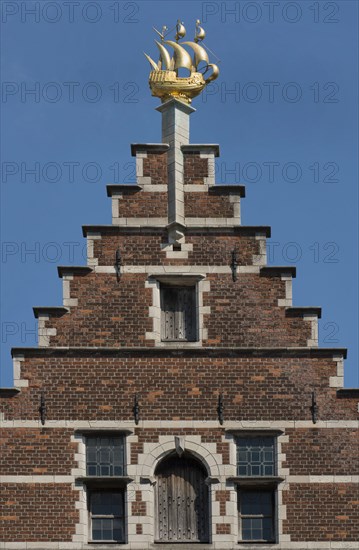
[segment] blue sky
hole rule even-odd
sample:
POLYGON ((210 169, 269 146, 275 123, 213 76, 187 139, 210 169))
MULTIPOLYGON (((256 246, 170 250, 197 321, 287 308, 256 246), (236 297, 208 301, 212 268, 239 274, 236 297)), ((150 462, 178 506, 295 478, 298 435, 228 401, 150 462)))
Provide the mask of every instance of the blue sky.
POLYGON ((357 1, 315 2, 303 0, 295 2, 152 2, 82 1, 71 2, 1 2, 1 76, 2 80, 1 159, 1 386, 12 385, 11 346, 37 346, 32 305, 62 305, 62 286, 55 266, 86 263, 81 224, 111 224, 111 210, 104 186, 109 183, 133 182, 133 160, 130 154, 130 142, 160 142, 160 115, 155 110, 159 100, 151 97, 147 83, 149 66, 142 52, 156 56, 152 26, 173 28, 178 17, 184 21, 191 41, 196 18, 201 19, 207 32, 206 44, 220 59, 220 78, 192 105, 198 110, 191 117, 191 143, 220 143, 221 156, 217 164, 217 182, 246 184, 247 197, 242 203, 242 224, 272 226, 272 237, 269 241, 269 264, 297 266, 293 298, 294 306, 320 306, 324 309, 318 329, 321 347, 348 347, 348 358, 345 363, 345 386, 358 386, 358 58, 358 5, 357 1))

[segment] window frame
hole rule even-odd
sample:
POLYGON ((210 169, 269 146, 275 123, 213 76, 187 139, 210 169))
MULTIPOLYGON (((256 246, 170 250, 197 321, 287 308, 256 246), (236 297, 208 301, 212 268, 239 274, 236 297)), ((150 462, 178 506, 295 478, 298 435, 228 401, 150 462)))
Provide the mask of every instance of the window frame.
MULTIPOLYGON (((101 433, 86 434, 85 444, 86 446, 86 477, 100 478, 121 477, 126 477, 126 438, 124 433, 100 432, 101 433), (112 455, 112 460, 109 464, 109 468, 112 469, 113 473, 106 474, 102 474, 97 471, 96 474, 89 474, 88 453, 89 450, 88 445, 88 441, 91 439, 104 439, 106 438, 110 440, 118 439, 122 439, 122 474, 114 474, 115 464, 114 458, 112 455)), ((101 462, 96 459, 96 470, 101 469, 101 462)), ((96 446, 96 450, 97 456, 101 451, 101 446, 96 446)), ((113 456, 114 450, 113 448, 109 451, 113 456)))
MULTIPOLYGON (((266 478, 273 477, 277 476, 278 467, 277 466, 277 457, 278 453, 277 448, 277 438, 274 434, 252 433, 250 434, 236 435, 236 466, 237 476, 249 479, 258 477, 261 478, 266 478), (239 473, 238 449, 239 445, 238 443, 240 439, 253 440, 264 439, 273 440, 273 474, 248 474, 244 475, 239 473)), ((252 467, 256 464, 248 463, 248 466, 252 467)), ((264 465, 264 461, 261 461, 260 468, 264 465)))
POLYGON ((76 484, 81 484, 84 490, 87 513, 87 544, 127 544, 128 530, 128 515, 127 508, 128 504, 127 497, 127 485, 134 480, 127 476, 127 436, 133 433, 133 430, 125 429, 107 429, 86 428, 75 430, 75 437, 80 438, 84 446, 85 454, 84 466, 82 467, 83 475, 77 476, 75 479, 76 484), (102 493, 109 492, 122 494, 122 502, 123 510, 122 523, 123 541, 105 541, 93 539, 91 504, 91 498, 93 493, 102 493), (123 475, 87 475, 87 443, 90 438, 121 438, 123 443, 122 447, 123 459, 123 475))
MULTIPOLYGON (((236 446, 236 469, 237 477, 230 478, 237 486, 238 531, 238 544, 274 544, 278 542, 278 485, 284 480, 278 474, 278 437, 284 433, 283 430, 232 430, 230 429, 225 431, 233 434, 234 442, 236 446), (240 496, 246 493, 262 492, 271 493, 271 517, 272 535, 272 539, 243 539, 243 520, 245 516, 249 517, 251 515, 241 514, 242 501, 240 496), (257 439, 264 438, 272 439, 273 443, 273 475, 238 475, 238 469, 239 465, 238 458, 238 444, 241 439, 257 439)), ((254 519, 257 519, 255 514, 253 514, 254 519)))
POLYGON ((97 488, 89 491, 88 496, 88 505, 89 527, 89 542, 95 544, 126 544, 126 514, 125 505, 126 501, 125 496, 125 489, 107 488, 97 488), (122 515, 109 514, 93 514, 92 509, 92 497, 97 494, 117 494, 121 495, 122 505, 122 515), (93 539, 93 519, 104 519, 121 520, 123 537, 122 539, 93 539))
MULTIPOLYGON (((276 538, 277 534, 276 523, 277 525, 276 502, 276 491, 274 487, 258 486, 248 486, 242 485, 237 488, 238 517, 239 537, 240 535, 239 542, 244 544, 255 544, 259 543, 266 544, 273 544, 277 542, 276 538), (246 492, 247 494, 254 493, 265 493, 270 494, 271 506, 271 515, 259 514, 242 514, 241 509, 243 502, 243 496, 246 492), (270 517, 271 521, 272 538, 268 539, 253 539, 243 538, 243 519, 265 519, 270 517)), ((262 525, 262 531, 263 529, 263 523, 262 525)))

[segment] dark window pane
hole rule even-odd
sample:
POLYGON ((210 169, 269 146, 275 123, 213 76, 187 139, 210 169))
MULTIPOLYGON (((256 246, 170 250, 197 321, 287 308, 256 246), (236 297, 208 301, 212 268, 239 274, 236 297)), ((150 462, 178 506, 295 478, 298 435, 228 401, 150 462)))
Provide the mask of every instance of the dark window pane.
POLYGON ((124 540, 123 521, 124 520, 116 519, 115 519, 113 523, 113 540, 119 541, 123 541, 124 540))
POLYGON ((273 539, 272 524, 272 518, 263 518, 263 539, 266 540, 271 540, 273 539))
POLYGON ((239 492, 239 510, 241 526, 241 536, 242 540, 264 540, 266 541, 273 540, 273 491, 267 490, 244 489, 239 492))
POLYGON ((91 494, 90 504, 90 508, 92 523, 92 540, 123 541, 124 537, 124 522, 123 497, 123 493, 118 491, 114 492, 108 491, 96 491, 91 494))
POLYGON ((124 472, 123 471, 123 466, 115 466, 113 469, 113 475, 118 476, 122 476, 124 472))
POLYGON ((241 466, 241 464, 238 468, 238 476, 246 476, 247 474, 247 467, 245 466, 241 466))
POLYGON ((252 535, 251 540, 263 540, 262 534, 262 530, 261 529, 257 530, 258 529, 253 529, 252 531, 252 535))

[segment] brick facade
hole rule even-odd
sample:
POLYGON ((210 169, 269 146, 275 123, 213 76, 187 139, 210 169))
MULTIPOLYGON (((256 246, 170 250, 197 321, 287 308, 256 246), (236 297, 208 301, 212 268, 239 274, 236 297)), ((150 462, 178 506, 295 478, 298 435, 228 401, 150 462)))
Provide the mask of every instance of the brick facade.
MULTIPOLYGON (((265 545, 278 550, 358 547, 358 519, 358 392, 342 390, 344 349, 318 348, 317 327, 320 308, 292 307, 292 283, 295 272, 291 267, 267 267, 265 247, 271 228, 240 226, 240 207, 244 192, 242 186, 214 186, 214 157, 220 154, 216 145, 189 145, 184 138, 183 144, 137 144, 131 147, 136 160, 137 185, 113 185, 107 189, 112 201, 113 225, 83 227, 88 243, 88 267, 60 266, 64 292, 63 308, 34 308, 39 322, 40 347, 13 349, 15 388, 0 390, 1 438, 1 548, 17 550, 33 548, 85 550, 94 542, 100 550, 111 547, 100 543, 94 524, 100 525, 92 500, 103 494, 123 499, 123 510, 117 518, 124 530, 115 545, 128 549, 149 550, 162 541, 161 547, 191 548, 190 535, 177 523, 175 536, 166 532, 167 513, 175 513, 165 488, 169 472, 160 470, 167 460, 178 456, 178 471, 170 483, 177 484, 176 508, 190 510, 207 529, 196 548, 251 550, 265 545), (163 338, 163 285, 176 289, 194 287, 196 338, 167 341, 163 338), (239 476, 237 446, 240 439, 273 441, 273 469, 271 475, 239 476), (271 494, 272 542, 246 540, 245 498, 255 498, 258 493, 271 494), (123 474, 88 474, 90 439, 97 441, 123 439, 123 474), (174 190, 170 159, 174 148, 178 172, 174 190), (195 476, 202 480, 194 499, 195 476)), ((173 109, 180 109, 183 120, 189 113, 175 101, 173 109)))

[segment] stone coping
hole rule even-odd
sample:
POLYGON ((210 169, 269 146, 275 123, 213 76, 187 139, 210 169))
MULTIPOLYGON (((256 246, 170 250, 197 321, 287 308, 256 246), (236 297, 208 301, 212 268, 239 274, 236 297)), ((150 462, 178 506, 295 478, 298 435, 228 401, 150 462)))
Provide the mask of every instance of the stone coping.
POLYGON ((301 307, 287 307, 286 310, 286 316, 289 317, 299 317, 307 314, 308 315, 316 315, 320 320, 321 316, 322 309, 321 307, 311 306, 305 306, 301 307))
POLYGON ((271 275, 275 276, 284 274, 285 273, 289 273, 294 279, 296 276, 296 267, 292 266, 264 266, 260 268, 260 274, 265 276, 266 275, 271 275))
POLYGON ((135 143, 131 144, 131 154, 132 156, 136 156, 137 152, 144 151, 152 153, 154 152, 163 153, 168 151, 170 147, 169 144, 165 143, 135 143))
POLYGON ((11 398, 17 395, 21 390, 18 388, 11 387, 7 388, 3 387, 5 388, 0 388, 0 397, 3 398, 11 398))
POLYGON ((88 266, 73 266, 69 265, 71 266, 57 266, 58 274, 60 278, 68 274, 84 274, 89 273, 93 271, 93 268, 88 266))
MULTIPOLYGON (((214 227, 199 225, 192 225, 189 227, 183 226, 185 229, 187 235, 188 235, 198 232, 201 234, 208 233, 213 233, 227 235, 232 235, 235 233, 245 235, 254 236, 258 233, 263 233, 267 238, 271 238, 271 227, 267 226, 232 226, 214 227)), ((154 232, 161 233, 167 228, 160 226, 124 226, 108 224, 108 225, 82 225, 83 236, 86 237, 88 232, 99 233, 111 233, 116 235, 120 233, 145 233, 150 234, 154 232)), ((292 268, 288 267, 287 270, 292 268)))
POLYGON ((142 187, 136 184, 110 184, 106 186, 107 191, 107 195, 108 197, 112 197, 113 193, 118 192, 124 193, 125 192, 130 193, 134 193, 142 190, 142 187))
POLYGON ((38 318, 40 314, 50 315, 59 313, 61 314, 65 314, 69 312, 69 308, 60 306, 34 306, 33 309, 34 314, 35 318, 38 318))
POLYGON ((213 153, 215 157, 219 157, 220 155, 220 149, 218 144, 184 144, 186 145, 181 145, 181 149, 183 153, 195 153, 197 152, 202 153, 206 153, 208 154, 213 153))
POLYGON ((337 390, 337 397, 342 398, 359 398, 359 388, 341 388, 337 390))
POLYGON ((209 186, 208 192, 212 194, 229 194, 234 193, 239 194, 242 199, 246 196, 245 187, 244 185, 236 184, 216 184, 209 186))
POLYGON ((179 357, 184 356, 199 357, 203 356, 222 357, 278 357, 331 357, 341 355, 346 359, 347 353, 347 348, 292 347, 266 347, 247 347, 193 347, 189 348, 178 346, 168 346, 164 347, 124 347, 120 348, 110 347, 48 347, 44 348, 30 347, 15 347, 11 349, 12 356, 20 355, 35 356, 94 356, 98 357, 103 356, 125 356, 123 357, 150 356, 157 355, 162 356, 171 355, 179 357))

